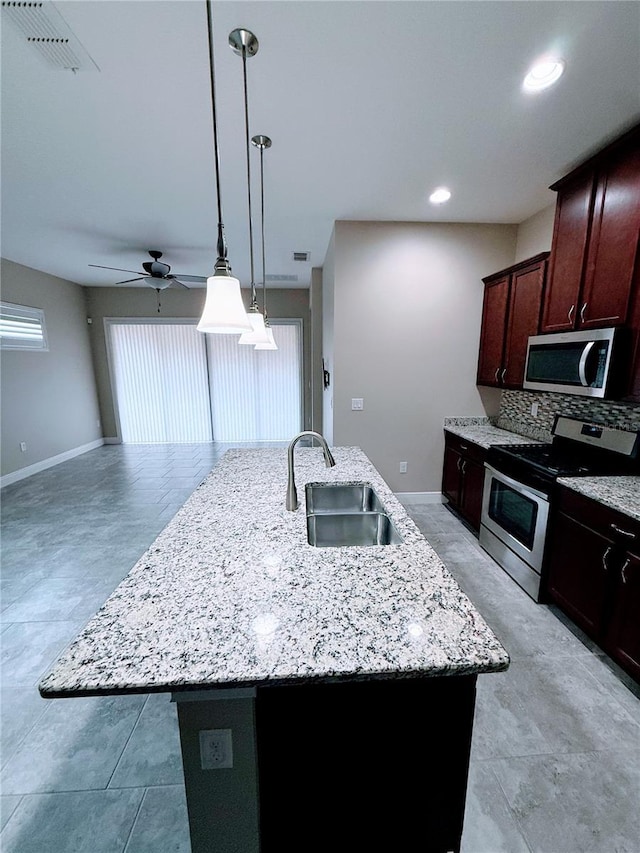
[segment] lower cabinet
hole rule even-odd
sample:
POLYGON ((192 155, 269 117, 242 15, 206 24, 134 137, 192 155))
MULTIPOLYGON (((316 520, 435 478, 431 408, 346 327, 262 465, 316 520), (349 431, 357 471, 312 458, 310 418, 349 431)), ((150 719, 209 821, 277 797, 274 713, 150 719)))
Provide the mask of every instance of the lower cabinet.
POLYGON ((479 531, 480 525, 484 479, 484 463, 486 456, 486 450, 480 446, 445 431, 445 452, 444 456, 442 490, 451 507, 459 513, 475 531, 479 531))
POLYGON ((547 576, 547 591, 550 598, 636 680, 640 680, 640 537, 640 523, 568 489, 560 488, 554 517, 547 576))

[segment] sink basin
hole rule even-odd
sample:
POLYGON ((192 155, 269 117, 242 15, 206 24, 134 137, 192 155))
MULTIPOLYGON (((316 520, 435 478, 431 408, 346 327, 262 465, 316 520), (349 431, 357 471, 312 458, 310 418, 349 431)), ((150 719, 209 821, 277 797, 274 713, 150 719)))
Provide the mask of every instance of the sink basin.
POLYGON ((350 512, 331 512, 324 511, 307 515, 307 531, 309 544, 320 547, 366 546, 379 545, 402 544, 403 540, 397 532, 389 517, 385 513, 364 511, 350 512))
POLYGON ((340 483, 312 483, 306 485, 306 498, 307 514, 334 513, 360 513, 367 512, 384 513, 384 508, 378 496, 372 487, 365 483, 346 484, 340 483))

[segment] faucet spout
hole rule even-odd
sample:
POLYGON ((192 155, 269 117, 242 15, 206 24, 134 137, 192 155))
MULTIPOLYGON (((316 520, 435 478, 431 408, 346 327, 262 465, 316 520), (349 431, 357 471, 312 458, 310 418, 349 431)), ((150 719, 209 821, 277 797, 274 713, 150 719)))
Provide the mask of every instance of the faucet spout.
POLYGON ((286 500, 286 509, 292 511, 298 510, 298 503, 297 492, 295 483, 294 460, 294 449, 299 440, 303 437, 308 436, 316 439, 320 444, 323 450, 325 462, 327 468, 335 466, 335 460, 330 450, 326 441, 322 435, 314 431, 307 430, 301 432, 294 437, 290 443, 288 449, 288 480, 286 500))

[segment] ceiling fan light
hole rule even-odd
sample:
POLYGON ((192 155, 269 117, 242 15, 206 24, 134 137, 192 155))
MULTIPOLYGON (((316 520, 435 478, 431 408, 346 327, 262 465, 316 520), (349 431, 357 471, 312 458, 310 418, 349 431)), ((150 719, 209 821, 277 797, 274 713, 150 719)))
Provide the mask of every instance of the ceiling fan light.
POLYGON ((205 305, 197 328, 199 332, 225 334, 235 334, 252 331, 252 326, 248 319, 242 300, 239 280, 233 276, 217 274, 209 277, 207 283, 205 305))
POLYGON ((248 319, 252 327, 252 332, 245 332, 240 336, 238 344, 255 345, 261 343, 269 343, 269 340, 264 322, 264 317, 260 312, 250 310, 247 314, 248 319))
POLYGON ((265 329, 268 341, 265 343, 259 343, 255 345, 255 350, 277 350, 278 347, 274 339, 273 332, 270 327, 266 327, 265 329))

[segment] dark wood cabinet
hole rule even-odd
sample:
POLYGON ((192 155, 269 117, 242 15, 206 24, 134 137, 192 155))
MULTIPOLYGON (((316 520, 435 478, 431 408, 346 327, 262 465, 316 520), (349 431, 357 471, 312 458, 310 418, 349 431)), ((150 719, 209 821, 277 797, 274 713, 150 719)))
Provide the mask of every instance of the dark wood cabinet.
POLYGON ((551 258, 540 332, 544 333, 624 325, 628 319, 637 259, 640 230, 640 129, 635 129, 550 188, 558 191, 551 258))
POLYGON ((558 492, 552 528, 546 577, 547 594, 553 601, 635 679, 640 680, 640 533, 640 523, 601 504, 561 487, 558 492))
POLYGON ((538 333, 542 300, 549 254, 546 252, 483 279, 485 286, 477 379, 477 384, 511 388, 521 388, 523 383, 528 337, 538 333))
POLYGON ((484 480, 484 463, 486 456, 486 450, 473 442, 467 441, 445 431, 445 446, 443 470, 442 491, 452 508, 478 533, 480 526, 484 480))

